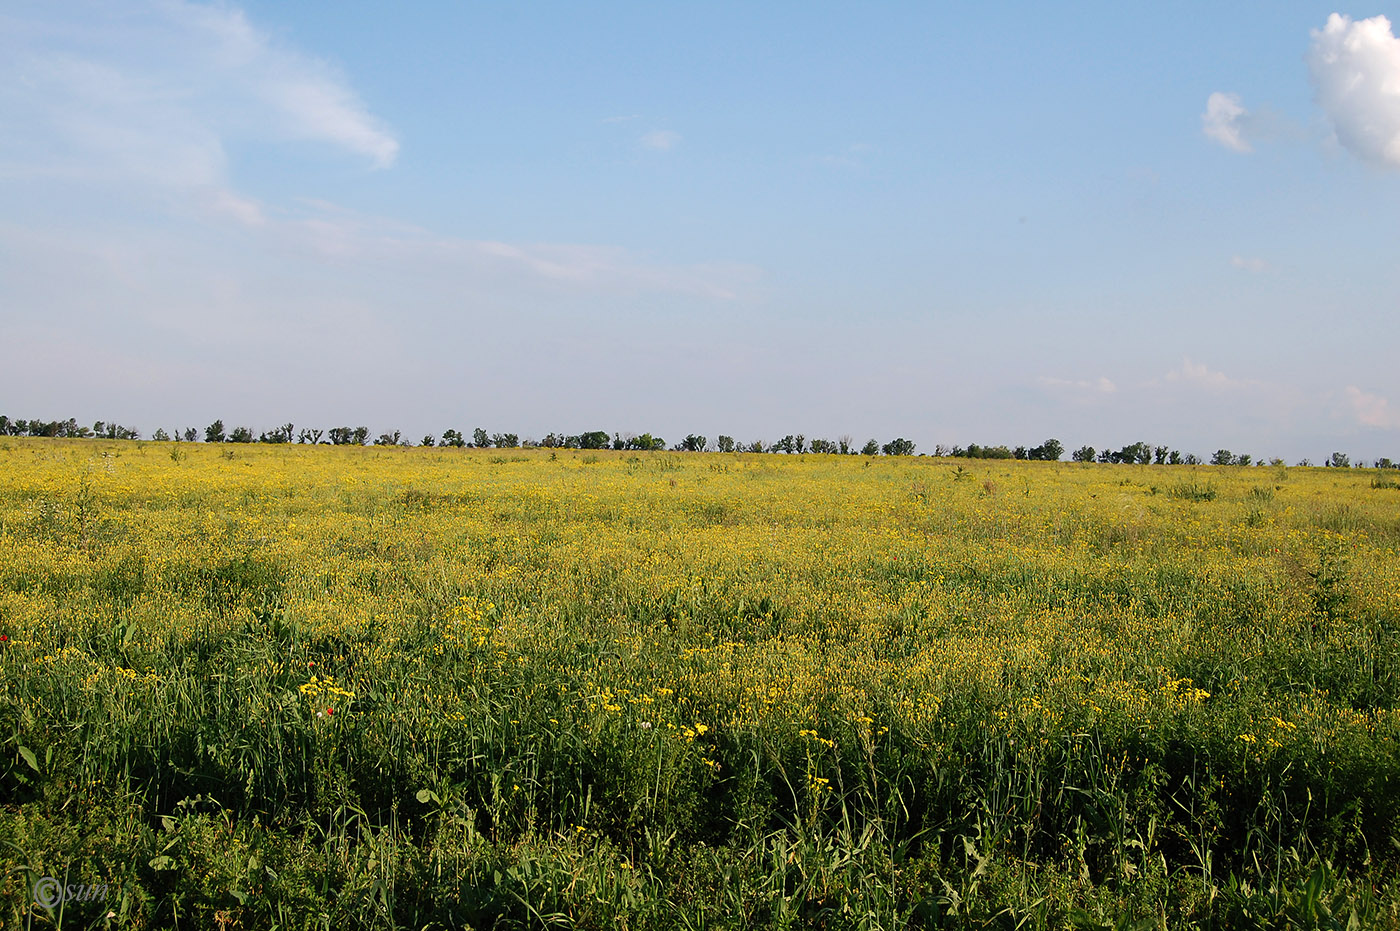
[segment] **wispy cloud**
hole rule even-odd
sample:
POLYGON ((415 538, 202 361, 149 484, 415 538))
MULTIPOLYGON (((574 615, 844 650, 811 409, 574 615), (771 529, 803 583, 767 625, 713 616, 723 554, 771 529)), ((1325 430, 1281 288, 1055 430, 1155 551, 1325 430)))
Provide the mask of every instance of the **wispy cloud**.
POLYGON ((1252 151, 1252 146, 1246 136, 1250 113, 1243 105, 1242 100, 1237 93, 1214 92, 1208 97, 1205 112, 1201 115, 1202 131, 1210 139, 1235 152, 1248 153, 1252 151))
POLYGON ((1318 99, 1339 143, 1359 158, 1384 167, 1400 167, 1400 41, 1393 33, 1390 21, 1383 15, 1356 21, 1345 15, 1333 13, 1322 29, 1313 31, 1309 64, 1318 99))
POLYGON ((1256 274, 1260 274, 1268 271, 1272 268, 1266 260, 1256 257, 1247 257, 1235 254, 1230 260, 1231 267, 1256 274))
POLYGON ((178 187, 226 185, 228 143, 310 141, 366 159, 374 168, 392 165, 400 151, 397 139, 363 104, 343 76, 329 64, 278 42, 252 25, 238 8, 164 0, 151 4, 87 6, 75 11, 61 6, 39 6, 48 20, 9 25, 0 41, 0 120, 25 129, 17 145, 10 146, 0 170, 9 175, 40 174, 122 179, 178 187))
POLYGON ((666 152, 676 148, 683 140, 679 133, 668 130, 654 130, 642 135, 640 142, 645 148, 656 151, 666 152))
POLYGON ((870 155, 877 151, 876 147, 868 143, 859 142, 849 145, 840 153, 823 155, 818 160, 827 165, 843 168, 854 168, 862 166, 870 155))
POLYGON ((1222 372, 1211 369, 1203 363, 1195 363, 1189 358, 1184 358, 1181 366, 1168 372, 1165 377, 1168 382, 1191 384, 1217 390, 1224 390, 1248 386, 1250 382, 1234 379, 1222 372))
POLYGON ((1037 379, 1038 383, 1047 388, 1062 390, 1070 390, 1078 392, 1100 395, 1112 395, 1118 391, 1117 385, 1104 375, 1094 379, 1066 379, 1055 377, 1043 376, 1037 379))

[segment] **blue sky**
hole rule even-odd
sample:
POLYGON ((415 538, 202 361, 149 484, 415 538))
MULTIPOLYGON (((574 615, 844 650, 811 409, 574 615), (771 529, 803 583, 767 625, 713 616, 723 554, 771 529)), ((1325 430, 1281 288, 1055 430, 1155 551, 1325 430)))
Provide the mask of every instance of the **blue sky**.
POLYGON ((478 426, 530 436, 595 429, 772 440, 786 433, 956 443, 1166 444, 1206 456, 1221 446, 1258 456, 1400 458, 1397 296, 1400 292, 1400 46, 1384 10, 1301 3, 1175 4, 1144 10, 1106 4, 604 4, 77 2, 13 2, 0 11, 0 342, 0 413, 119 420, 150 431, 223 420, 252 426, 361 424, 411 435, 478 426))

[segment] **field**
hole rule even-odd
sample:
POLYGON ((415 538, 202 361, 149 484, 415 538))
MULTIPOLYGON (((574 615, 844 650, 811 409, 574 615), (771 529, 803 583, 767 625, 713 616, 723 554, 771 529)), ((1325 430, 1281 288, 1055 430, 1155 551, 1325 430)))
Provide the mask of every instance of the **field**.
POLYGON ((0 447, 0 917, 3 927, 388 928, 1400 927, 1400 489, 1380 472, 1346 469, 1117 466, 918 458, 226 445, 7 439, 0 447))

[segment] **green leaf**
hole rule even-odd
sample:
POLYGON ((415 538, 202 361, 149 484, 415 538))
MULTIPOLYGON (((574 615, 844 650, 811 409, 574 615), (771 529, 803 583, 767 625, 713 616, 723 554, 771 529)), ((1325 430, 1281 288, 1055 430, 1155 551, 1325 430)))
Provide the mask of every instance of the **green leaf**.
POLYGON ((30 749, 23 745, 18 745, 17 750, 26 763, 37 773, 41 772, 36 756, 30 749))
POLYGON ((172 857, 163 855, 156 857, 149 861, 149 864, 152 869, 158 871, 170 870, 175 868, 175 862, 172 857))

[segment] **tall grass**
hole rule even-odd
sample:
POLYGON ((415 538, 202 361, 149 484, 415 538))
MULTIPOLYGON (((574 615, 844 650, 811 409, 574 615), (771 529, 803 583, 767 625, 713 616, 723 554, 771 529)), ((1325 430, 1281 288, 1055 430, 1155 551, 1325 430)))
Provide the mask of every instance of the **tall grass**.
POLYGON ((519 452, 246 447, 229 461, 217 447, 22 441, 0 455, 0 792, 5 926, 388 927, 1328 927, 1396 925, 1400 803, 1400 576, 1387 535, 1397 505, 1319 470, 1292 470, 1265 496, 1238 470, 1201 469, 1213 498, 1152 494, 1144 468, 1005 463, 975 469, 972 483, 938 461, 817 457, 519 452), (44 875, 108 886, 107 898, 48 909, 34 903, 33 883, 44 875))

